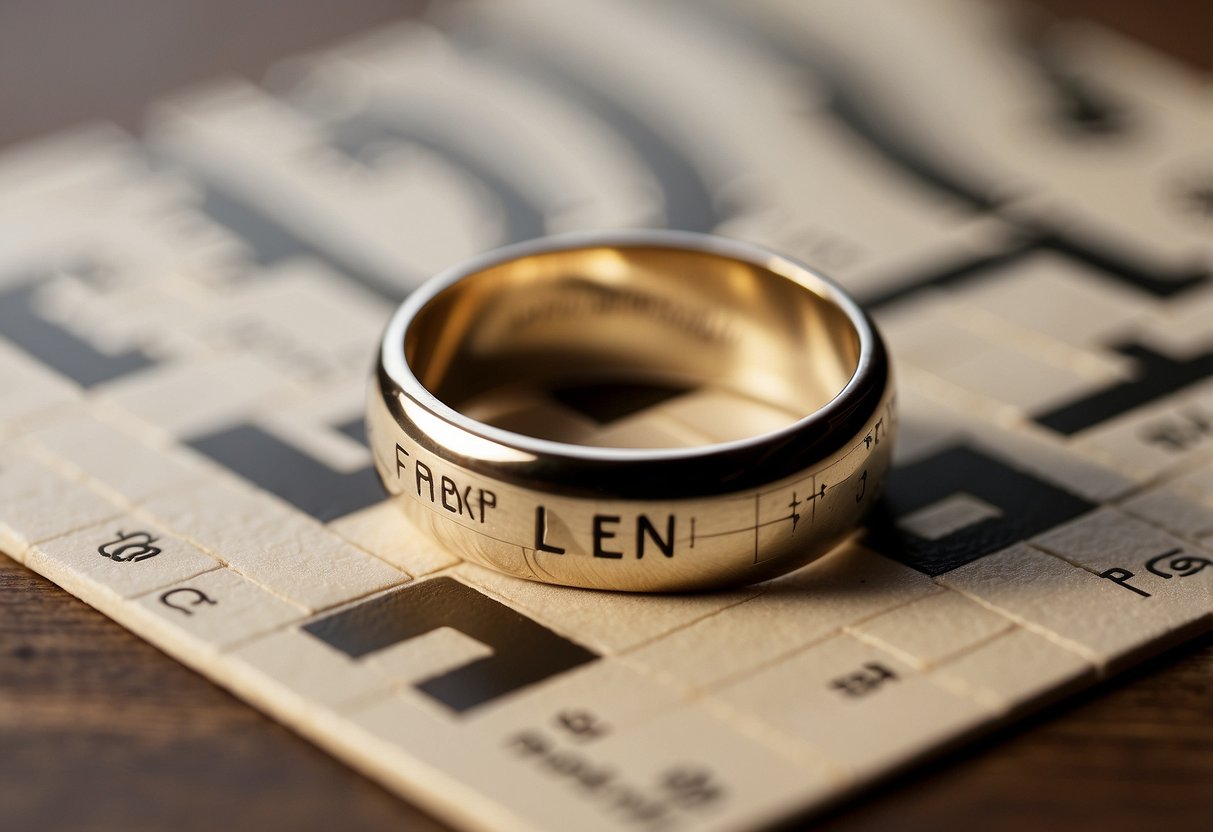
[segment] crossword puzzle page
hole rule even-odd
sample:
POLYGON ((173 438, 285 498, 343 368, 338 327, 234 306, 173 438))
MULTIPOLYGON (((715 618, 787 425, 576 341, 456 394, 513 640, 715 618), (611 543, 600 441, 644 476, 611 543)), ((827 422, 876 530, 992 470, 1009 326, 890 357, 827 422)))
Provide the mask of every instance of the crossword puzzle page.
POLYGON ((1213 627, 1213 114, 1208 77, 1097 26, 1030 19, 1014 7, 961 0, 759 0, 749 3, 517 0, 460 3, 281 64, 261 80, 228 78, 154 104, 137 136, 97 123, 8 149, 0 165, 0 549, 359 770, 456 826, 481 830, 744 830, 810 812, 896 770, 1056 700, 1213 627), (845 545, 797 572, 762 584, 709 594, 650 596, 567 589, 503 576, 462 561, 410 525, 374 476, 363 425, 367 378, 386 316, 426 276, 501 244, 567 230, 667 226, 752 240, 816 266, 846 286, 876 317, 894 354, 900 418, 894 469, 878 514, 845 545))

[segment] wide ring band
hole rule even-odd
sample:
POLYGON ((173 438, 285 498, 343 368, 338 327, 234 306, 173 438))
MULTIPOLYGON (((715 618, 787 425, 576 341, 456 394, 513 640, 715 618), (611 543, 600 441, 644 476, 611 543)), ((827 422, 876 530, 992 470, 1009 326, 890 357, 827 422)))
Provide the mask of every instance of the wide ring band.
POLYGON ((412 294, 389 322, 369 395, 368 433, 376 468, 386 486, 416 523, 466 558, 521 578, 579 587, 634 591, 691 590, 758 581, 791 570, 824 553, 853 532, 879 493, 889 466, 896 422, 894 394, 886 348, 868 316, 837 285, 800 264, 751 245, 710 236, 673 231, 623 231, 555 237, 500 249, 439 275, 412 294), (524 434, 469 417, 460 401, 474 401, 484 383, 514 383, 531 372, 554 375, 589 364, 627 369, 652 365, 655 372, 695 383, 722 380, 754 397, 781 399, 790 418, 772 430, 684 447, 599 447, 524 434))

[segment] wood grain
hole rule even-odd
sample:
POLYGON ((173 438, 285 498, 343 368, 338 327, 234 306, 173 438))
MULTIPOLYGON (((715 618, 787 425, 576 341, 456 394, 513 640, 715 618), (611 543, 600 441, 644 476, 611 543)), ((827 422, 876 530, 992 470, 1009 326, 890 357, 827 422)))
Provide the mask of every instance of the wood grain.
POLYGON ((244 704, 22 566, 0 556, 0 829, 195 830, 289 829, 298 830, 428 830, 445 828, 244 704))
POLYGON ((320 47, 380 23, 398 19, 424 6, 423 0, 109 0, 102 3, 73 0, 4 0, 0 5, 0 146, 94 119, 112 120, 136 132, 148 102, 179 89, 230 74, 256 79, 277 59, 320 47))
MULTIPOLYGON (((0 558, 0 829, 195 830, 293 829, 437 830, 443 827, 15 562, 0 558)), ((817 821, 818 828, 843 831, 952 829, 979 823, 985 832, 1049 828, 1098 828, 1106 832, 1143 829, 1156 824, 1170 832, 1206 832, 1213 810, 1213 637, 1151 662, 1100 687, 852 799, 817 821)))

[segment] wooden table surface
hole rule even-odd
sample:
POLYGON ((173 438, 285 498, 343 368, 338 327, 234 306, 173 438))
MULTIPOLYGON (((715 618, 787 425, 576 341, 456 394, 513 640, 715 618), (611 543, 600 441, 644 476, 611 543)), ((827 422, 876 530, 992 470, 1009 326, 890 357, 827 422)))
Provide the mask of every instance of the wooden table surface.
MULTIPOLYGON (((425 830, 445 828, 26 569, 0 556, 0 830, 347 830, 425 830)), ((1213 643, 1213 636, 1176 650, 1052 709, 886 783, 816 819, 818 828, 831 830, 1052 829, 1207 831, 1213 828, 1213 643)), ((134 126, 144 103, 168 90, 228 71, 256 77, 274 59, 398 16, 414 5, 382 0, 211 0, 125 0, 109 3, 10 0, 0 5, 0 145, 89 118, 110 117, 134 126)), ((1064 14, 1095 17, 1205 67, 1213 66, 1213 17, 1206 2, 1109 2, 1105 0, 1049 0, 1044 4, 1064 14)))

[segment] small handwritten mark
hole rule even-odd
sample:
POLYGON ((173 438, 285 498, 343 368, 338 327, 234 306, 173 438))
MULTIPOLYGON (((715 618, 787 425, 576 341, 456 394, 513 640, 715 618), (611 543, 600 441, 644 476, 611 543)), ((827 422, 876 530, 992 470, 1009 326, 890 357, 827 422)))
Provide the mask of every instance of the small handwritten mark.
POLYGON ((187 616, 195 615, 192 609, 173 603, 170 599, 181 593, 192 594, 193 600, 187 601, 189 606, 210 605, 217 605, 217 601, 213 600, 201 591, 193 588, 183 587, 166 591, 158 597, 162 604, 187 616))
POLYGON ((97 550, 99 554, 116 562, 139 562, 159 555, 163 551, 153 544, 159 540, 143 530, 129 533, 120 530, 115 533, 117 538, 100 545, 97 550))

